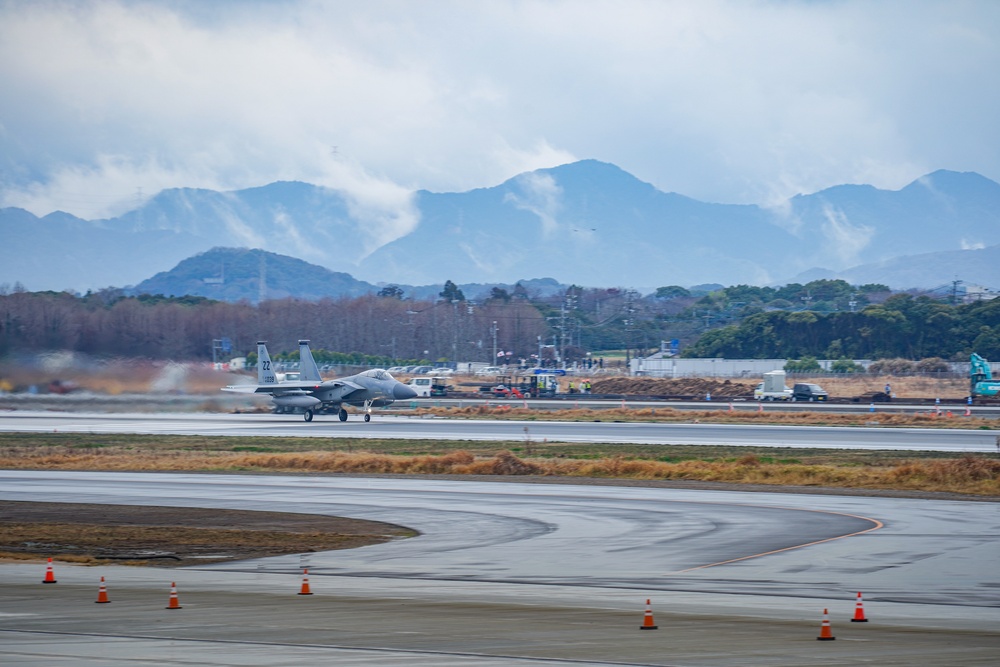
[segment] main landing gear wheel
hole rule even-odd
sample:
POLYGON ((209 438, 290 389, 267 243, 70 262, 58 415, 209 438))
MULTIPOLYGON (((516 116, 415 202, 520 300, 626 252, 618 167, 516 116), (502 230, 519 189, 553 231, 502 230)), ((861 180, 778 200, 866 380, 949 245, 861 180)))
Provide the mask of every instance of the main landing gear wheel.
POLYGON ((346 410, 347 409, 341 408, 338 414, 339 418, 341 422, 347 421, 348 417, 348 414, 346 410))
POLYGON ((364 421, 366 422, 370 422, 371 418, 371 415, 366 413, 364 416, 364 421))
POLYGON ((306 410, 304 414, 304 420, 307 422, 311 422, 313 419, 313 411, 311 410, 306 410))

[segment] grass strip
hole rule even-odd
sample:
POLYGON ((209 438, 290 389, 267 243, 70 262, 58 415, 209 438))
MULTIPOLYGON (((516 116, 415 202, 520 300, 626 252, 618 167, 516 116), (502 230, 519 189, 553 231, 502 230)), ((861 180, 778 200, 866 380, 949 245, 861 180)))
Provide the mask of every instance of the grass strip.
POLYGON ((687 410, 664 406, 637 409, 617 407, 586 409, 537 410, 524 406, 523 402, 514 400, 464 407, 434 407, 394 411, 396 415, 450 417, 466 419, 505 419, 523 421, 635 422, 654 423, 696 423, 819 426, 966 429, 1000 430, 1000 419, 965 416, 965 408, 953 406, 944 408, 939 413, 935 407, 923 408, 910 413, 881 411, 874 412, 838 413, 830 411, 785 411, 769 406, 758 412, 754 404, 742 403, 742 408, 729 410, 728 405, 721 402, 718 410, 687 410))
POLYGON ((687 480, 736 484, 814 486, 842 488, 945 492, 1000 497, 1000 460, 991 455, 956 456, 945 452, 919 452, 678 445, 576 444, 522 442, 476 442, 393 440, 197 436, 86 434, 7 434, 0 434, 0 468, 15 469, 241 472, 348 474, 529 475, 566 477, 653 480, 687 480))

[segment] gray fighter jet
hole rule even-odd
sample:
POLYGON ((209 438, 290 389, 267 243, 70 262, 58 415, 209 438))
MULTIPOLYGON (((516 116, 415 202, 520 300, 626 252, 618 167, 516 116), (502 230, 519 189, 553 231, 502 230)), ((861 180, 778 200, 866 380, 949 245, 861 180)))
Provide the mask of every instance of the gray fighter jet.
POLYGON ((304 409, 304 421, 311 422, 316 411, 338 411, 340 421, 346 421, 349 416, 343 404, 361 407, 365 410, 364 419, 367 423, 371 418, 371 408, 387 406, 395 401, 413 398, 417 395, 412 388, 398 381, 387 370, 373 369, 347 377, 324 381, 310 350, 308 340, 300 340, 300 371, 298 380, 278 382, 265 342, 258 342, 258 385, 232 385, 222 388, 222 391, 253 394, 270 394, 275 405, 282 409, 304 409))

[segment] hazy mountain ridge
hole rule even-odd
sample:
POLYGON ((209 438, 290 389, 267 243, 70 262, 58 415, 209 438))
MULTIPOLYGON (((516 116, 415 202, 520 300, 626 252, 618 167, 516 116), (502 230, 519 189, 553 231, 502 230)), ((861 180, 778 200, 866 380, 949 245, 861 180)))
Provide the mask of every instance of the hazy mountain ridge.
POLYGON ((968 285, 976 285, 990 288, 994 292, 999 291, 998 270, 1000 266, 1000 244, 986 248, 945 251, 897 257, 875 263, 857 266, 840 272, 835 272, 823 269, 815 269, 801 273, 786 282, 804 283, 818 279, 842 279, 854 285, 873 283, 887 284, 897 289, 922 288, 926 289, 947 285, 956 280, 961 280, 968 285))
POLYGON ((378 287, 341 272, 335 272, 299 259, 257 249, 235 248, 215 248, 182 261, 170 271, 159 273, 128 290, 136 294, 148 293, 170 296, 194 295, 227 301, 274 299, 292 296, 307 300, 316 300, 324 297, 359 296, 377 291, 378 287))
MULTIPOLYGON (((326 298, 355 297, 379 292, 382 287, 358 280, 345 273, 332 271, 299 259, 256 249, 218 247, 183 260, 169 271, 162 272, 126 290, 130 294, 161 294, 167 296, 192 295, 233 302, 244 300, 255 303, 261 300, 291 297, 307 300, 326 298)), ((563 290, 568 287, 550 278, 520 280, 522 285, 532 294, 547 295, 563 290)), ((399 285, 407 298, 436 299, 443 288, 443 283, 421 286, 399 285)), ((515 284, 463 284, 458 286, 468 298, 487 298, 494 286, 511 292, 515 284)))
MULTIPOLYGON (((59 211, 40 218, 18 208, 0 209, 0 230, 5 240, 4 262, 0 264, 0 283, 22 283, 29 289, 88 289, 135 284, 214 247, 254 247, 350 274, 370 284, 436 285, 448 279, 460 284, 512 284, 524 276, 550 276, 564 284, 650 288, 673 283, 771 284, 815 267, 837 274, 884 263, 899 257, 1000 245, 1000 185, 975 173, 935 171, 894 192, 863 185, 843 185, 792 198, 782 207, 706 203, 655 188, 611 164, 588 160, 519 175, 498 185, 459 193, 416 192, 410 203, 421 219, 412 231, 379 247, 374 226, 343 192, 290 180, 232 192, 183 188, 164 190, 139 208, 116 218, 87 221, 59 211)), ((1000 267, 987 265, 976 279, 961 274, 973 264, 961 253, 940 259, 958 278, 1000 287, 1000 267)), ((894 287, 932 287, 941 282, 936 278, 904 284, 874 268, 863 273, 894 287)))
POLYGON ((766 280, 756 261, 776 261, 780 256, 779 244, 790 235, 767 222, 765 213, 760 207, 707 204, 675 194, 662 192, 610 164, 584 161, 520 175, 496 187, 455 194, 419 193, 418 205, 423 217, 417 229, 371 253, 359 266, 359 275, 372 276, 384 268, 404 282, 419 283, 437 280, 441 264, 449 267, 451 274, 484 282, 505 281, 524 275, 554 275, 561 281, 593 286, 621 285, 650 286, 723 280, 739 275, 757 281, 766 280), (747 261, 747 252, 754 253, 759 260, 747 261), (705 235, 705 224, 714 228, 714 233, 705 235), (748 227, 756 229, 756 234, 740 233, 748 227))

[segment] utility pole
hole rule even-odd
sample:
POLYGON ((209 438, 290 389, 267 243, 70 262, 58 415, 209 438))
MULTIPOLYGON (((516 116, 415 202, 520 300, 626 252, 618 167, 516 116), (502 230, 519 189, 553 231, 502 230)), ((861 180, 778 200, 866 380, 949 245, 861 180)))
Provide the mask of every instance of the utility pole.
POLYGON ((560 319, 559 356, 562 363, 564 369, 565 367, 565 330, 566 308, 566 303, 565 300, 560 306, 560 319))
POLYGON ((490 365, 496 365, 497 353, 497 338, 498 330, 497 323, 494 319, 491 326, 491 331, 493 346, 492 348, 493 350, 492 360, 490 361, 490 365))
POLYGON ((452 361, 457 362, 458 326, 457 306, 460 301, 456 299, 452 299, 453 311, 453 329, 454 333, 453 350, 452 361))
POLYGON ((633 330, 634 321, 633 316, 635 310, 633 307, 633 291, 629 289, 626 293, 626 318, 625 322, 626 328, 626 373, 630 368, 631 353, 634 341, 633 330))
POLYGON ((259 284, 258 305, 262 304, 266 297, 267 293, 266 280, 267 280, 266 273, 266 257, 263 250, 259 250, 259 284))
POLYGON ((952 281, 951 300, 951 305, 957 304, 958 300, 958 288, 964 281, 957 279, 952 281))

